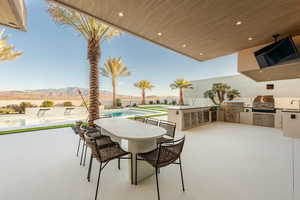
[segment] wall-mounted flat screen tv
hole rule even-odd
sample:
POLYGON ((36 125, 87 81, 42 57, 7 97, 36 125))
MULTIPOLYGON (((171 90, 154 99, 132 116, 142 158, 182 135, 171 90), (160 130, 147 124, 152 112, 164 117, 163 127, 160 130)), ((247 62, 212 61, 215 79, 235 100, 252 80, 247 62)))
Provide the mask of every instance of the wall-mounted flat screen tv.
POLYGON ((287 37, 269 45, 259 50, 254 53, 258 63, 261 68, 264 68, 279 64, 291 60, 295 59, 300 58, 300 57, 294 42, 291 37, 287 37))

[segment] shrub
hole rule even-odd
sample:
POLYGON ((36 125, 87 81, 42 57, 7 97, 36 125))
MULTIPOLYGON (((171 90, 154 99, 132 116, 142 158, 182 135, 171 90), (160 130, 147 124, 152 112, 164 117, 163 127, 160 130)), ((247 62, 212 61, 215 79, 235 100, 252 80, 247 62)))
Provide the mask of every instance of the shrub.
POLYGON ((151 99, 151 101, 149 101, 149 104, 153 104, 154 103, 151 99))
POLYGON ((25 109, 27 108, 34 107, 30 102, 21 102, 20 105, 19 104, 22 113, 25 113, 25 109))
POLYGON ((41 107, 53 107, 54 106, 54 102, 50 101, 43 101, 41 105, 41 107))
POLYGON ((116 102, 117 107, 121 107, 122 105, 122 100, 118 98, 117 97, 116 102))
POLYGON ((134 102, 132 106, 134 107, 137 107, 137 104, 135 103, 134 102))
POLYGON ((67 101, 63 103, 64 108, 65 107, 69 107, 73 106, 72 102, 68 101, 67 101))
POLYGON ((176 105, 177 104, 176 100, 173 100, 172 103, 172 105, 176 105))
POLYGON ((164 104, 168 104, 168 100, 166 98, 164 101, 164 104))
POLYGON ((160 104, 160 100, 156 100, 156 104, 160 104))
POLYGON ((3 108, 0 108, 0 114, 8 114, 15 113, 15 111, 11 109, 5 107, 1 107, 3 108))
POLYGON ((11 113, 22 113, 21 107, 19 105, 15 104, 9 104, 11 105, 7 105, 6 108, 9 110, 11 110, 11 113))

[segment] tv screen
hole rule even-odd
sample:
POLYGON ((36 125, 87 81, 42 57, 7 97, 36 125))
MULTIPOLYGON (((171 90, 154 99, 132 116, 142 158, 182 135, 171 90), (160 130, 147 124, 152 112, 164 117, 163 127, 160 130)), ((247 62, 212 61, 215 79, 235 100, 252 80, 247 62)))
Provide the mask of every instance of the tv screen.
POLYGON ((258 63, 261 68, 264 68, 278 64, 291 60, 299 58, 299 54, 295 45, 291 37, 287 37, 278 41, 259 50, 254 53, 258 63))

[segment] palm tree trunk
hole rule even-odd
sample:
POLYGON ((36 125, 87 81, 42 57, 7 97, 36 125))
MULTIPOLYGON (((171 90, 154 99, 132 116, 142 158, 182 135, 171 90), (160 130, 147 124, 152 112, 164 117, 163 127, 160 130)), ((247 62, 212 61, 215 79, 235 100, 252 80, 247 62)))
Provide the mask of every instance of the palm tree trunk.
POLYGON ((145 99, 145 89, 142 89, 142 105, 146 104, 145 99))
POLYGON ((88 58, 90 66, 90 75, 89 86, 90 84, 89 93, 89 104, 90 102, 89 109, 89 118, 88 123, 89 127, 93 127, 94 125, 94 120, 98 119, 99 117, 99 70, 98 65, 100 57, 100 49, 99 40, 91 39, 88 42, 88 58))
POLYGON ((218 90, 217 93, 218 98, 219 102, 220 105, 222 102, 222 98, 221 91, 218 90))
POLYGON ((112 77, 112 81, 113 93, 113 105, 112 105, 114 109, 116 106, 116 81, 114 77, 112 77))
POLYGON ((211 100, 215 105, 219 105, 216 101, 214 97, 209 97, 211 100))
POLYGON ((183 89, 181 88, 179 88, 180 94, 179 105, 184 105, 183 94, 183 89))

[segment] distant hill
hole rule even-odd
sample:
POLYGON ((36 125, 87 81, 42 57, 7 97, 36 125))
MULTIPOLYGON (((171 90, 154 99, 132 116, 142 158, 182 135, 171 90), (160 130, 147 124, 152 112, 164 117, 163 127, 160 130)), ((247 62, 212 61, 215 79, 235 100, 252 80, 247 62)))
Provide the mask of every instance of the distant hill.
MULTIPOLYGON (((14 90, 10 91, 0 91, 0 100, 15 100, 19 99, 38 100, 42 99, 65 100, 73 100, 80 99, 80 97, 78 93, 79 88, 84 96, 88 96, 88 89, 84 88, 72 87, 65 87, 67 88, 51 89, 44 89, 30 90, 18 91, 14 90)), ((112 94, 110 91, 102 90, 100 91, 101 99, 106 99, 111 98, 112 94)), ((129 98, 129 95, 118 95, 118 97, 123 98, 129 98)))

